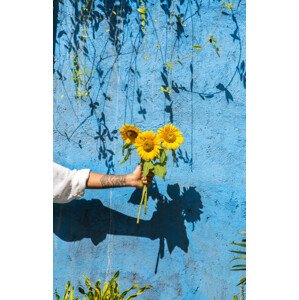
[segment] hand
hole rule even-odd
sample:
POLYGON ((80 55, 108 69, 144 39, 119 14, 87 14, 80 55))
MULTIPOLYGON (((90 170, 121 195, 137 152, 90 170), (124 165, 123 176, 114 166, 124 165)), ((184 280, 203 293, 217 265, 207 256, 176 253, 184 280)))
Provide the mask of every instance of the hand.
POLYGON ((134 187, 141 188, 143 187, 143 185, 149 186, 151 183, 153 179, 154 175, 154 173, 150 172, 149 173, 147 177, 143 177, 142 173, 142 166, 140 165, 138 165, 135 169, 133 173, 129 175, 130 181, 130 185, 134 187))

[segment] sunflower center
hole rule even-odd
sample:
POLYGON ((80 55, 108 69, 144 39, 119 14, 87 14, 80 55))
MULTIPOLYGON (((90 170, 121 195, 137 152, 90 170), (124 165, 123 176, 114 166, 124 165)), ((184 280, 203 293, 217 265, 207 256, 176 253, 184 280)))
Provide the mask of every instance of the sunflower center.
POLYGON ((153 141, 149 140, 145 140, 143 144, 143 149, 147 152, 149 152, 153 150, 154 149, 154 145, 153 141))
POLYGON ((130 139, 136 139, 137 135, 137 133, 135 131, 129 130, 127 132, 127 137, 130 139))
POLYGON ((173 134, 168 134, 165 139, 166 141, 172 143, 176 140, 176 136, 173 134))

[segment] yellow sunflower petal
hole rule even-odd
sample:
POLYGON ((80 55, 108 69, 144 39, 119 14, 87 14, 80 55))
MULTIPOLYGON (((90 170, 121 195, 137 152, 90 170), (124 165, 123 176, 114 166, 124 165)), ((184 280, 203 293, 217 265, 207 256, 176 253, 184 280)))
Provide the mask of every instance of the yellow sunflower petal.
POLYGON ((174 150, 180 147, 180 143, 181 145, 184 141, 184 139, 182 135, 182 132, 178 131, 180 130, 172 124, 166 124, 163 128, 159 128, 158 131, 158 136, 161 140, 164 148, 174 150))
POLYGON ((135 125, 125 124, 121 127, 120 131, 120 135, 121 133, 122 138, 126 143, 127 144, 133 144, 138 136, 141 132, 141 130, 137 127, 135 125))
POLYGON ((156 158, 159 155, 161 147, 160 145, 161 141, 159 137, 152 131, 147 131, 140 133, 136 139, 134 144, 136 147, 137 152, 140 157, 145 160, 152 160, 156 158))

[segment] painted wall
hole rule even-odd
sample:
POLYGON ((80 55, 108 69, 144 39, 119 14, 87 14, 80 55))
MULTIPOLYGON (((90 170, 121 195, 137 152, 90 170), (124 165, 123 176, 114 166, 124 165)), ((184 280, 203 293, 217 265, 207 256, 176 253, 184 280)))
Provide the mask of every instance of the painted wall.
POLYGON ((121 287, 125 288, 137 281, 142 285, 151 284, 154 289, 142 295, 139 299, 197 299, 204 300, 233 298, 240 275, 230 271, 232 255, 230 241, 241 239, 239 233, 245 226, 245 0, 236 1, 231 12, 226 8, 221 12, 222 2, 209 0, 143 1, 148 9, 145 26, 141 26, 141 14, 137 10, 140 1, 108 1, 90 0, 84 1, 54 0, 54 161, 70 168, 89 168, 96 172, 122 174, 132 172, 136 165, 137 157, 133 157, 130 162, 120 166, 122 141, 117 131, 124 122, 133 123, 143 129, 155 129, 171 121, 182 130, 186 141, 176 163, 169 162, 166 180, 156 179, 151 188, 147 216, 136 226, 139 192, 131 188, 86 191, 84 198, 64 205, 54 205, 54 287, 62 294, 66 281, 70 279, 75 286, 83 282, 82 274, 87 274, 94 281, 99 278, 108 279, 116 270, 120 270, 121 287), (171 94, 162 91, 160 86, 172 88, 171 94), (217 44, 210 43, 208 38, 212 33, 217 44), (196 52, 194 45, 204 46, 202 50, 196 52), (172 61, 172 70, 167 64, 172 61))

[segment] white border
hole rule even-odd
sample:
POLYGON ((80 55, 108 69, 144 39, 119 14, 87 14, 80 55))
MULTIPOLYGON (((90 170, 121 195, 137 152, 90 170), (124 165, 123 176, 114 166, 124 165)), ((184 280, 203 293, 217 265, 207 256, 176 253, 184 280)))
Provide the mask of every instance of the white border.
MULTIPOLYGON (((247 300, 267 299, 295 299, 297 295, 297 278, 296 273, 298 269, 297 249, 298 227, 298 157, 299 153, 298 140, 298 104, 299 100, 298 91, 298 1, 248 0, 247 9, 247 190, 248 273, 247 300)), ((30 299, 52 299, 52 173, 51 164, 53 151, 52 146, 52 1, 16 1, 7 1, 1 4, 1 47, 0 51, 1 69, 1 95, 0 126, 1 148, 0 162, 1 170, 1 256, 2 294, 17 294, 30 299)))
POLYGON ((298 159, 299 151, 298 136, 298 105, 299 99, 298 82, 299 78, 298 73, 298 1, 249 0, 247 4, 247 111, 247 246, 247 295, 249 300, 270 299, 296 299, 297 295, 297 272, 299 265, 297 257, 298 217, 298 172, 299 168, 298 159))
POLYGON ((53 207, 52 200, 52 102, 52 1, 14 1, 1 2, 1 16, 0 20, 1 38, 0 58, 1 62, 1 86, 0 133, 1 145, 0 149, 1 185, 1 280, 1 292, 2 298, 18 299, 53 299, 52 278, 52 211, 53 207))

